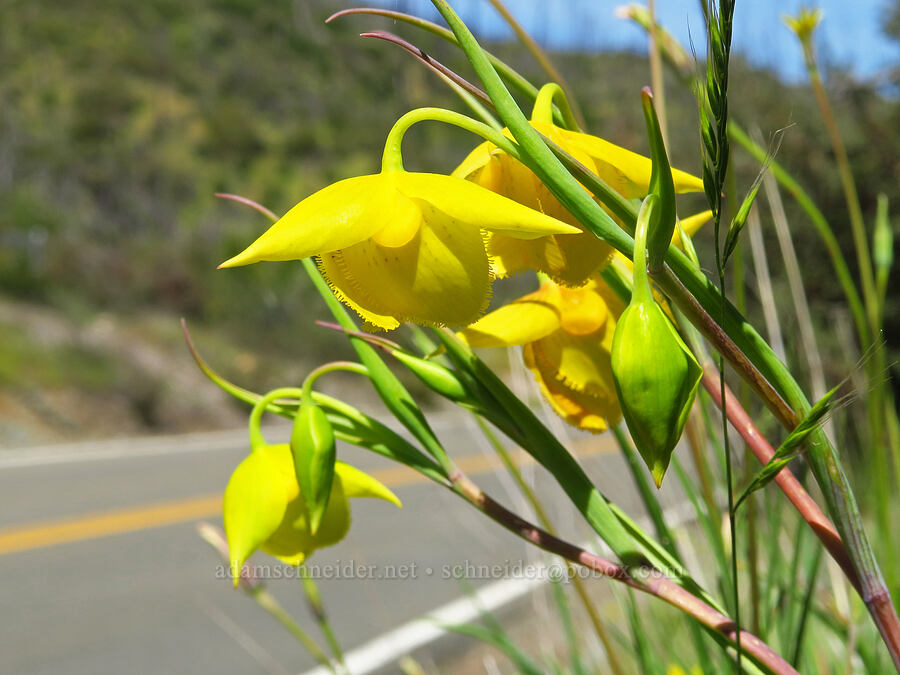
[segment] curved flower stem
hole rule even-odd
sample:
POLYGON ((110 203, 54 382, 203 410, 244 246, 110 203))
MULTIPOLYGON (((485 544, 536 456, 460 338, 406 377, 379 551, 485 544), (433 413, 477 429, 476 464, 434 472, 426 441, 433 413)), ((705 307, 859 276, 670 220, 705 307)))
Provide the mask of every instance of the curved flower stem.
POLYGON ((575 118, 564 89, 554 81, 542 86, 535 101, 532 116, 532 121, 553 123, 554 102, 556 102, 569 130, 580 132, 581 128, 575 118))
POLYGON ((635 240, 633 261, 634 266, 632 297, 632 302, 641 303, 653 303, 654 301, 648 277, 646 260, 647 256, 646 248, 649 226, 658 199, 655 194, 650 194, 644 200, 638 214, 635 232, 635 240))
POLYGON ((321 365, 309 372, 302 385, 301 399, 304 404, 311 402, 312 388, 318 378, 328 373, 340 371, 354 373, 368 377, 370 372, 364 365, 350 361, 335 361, 321 365))
MULTIPOLYGON (((493 520, 511 532, 542 549, 576 563, 607 577, 654 596, 683 611, 695 618, 704 626, 734 644, 738 636, 732 620, 695 596, 655 569, 647 567, 636 567, 631 570, 555 536, 541 529, 510 511, 487 495, 463 473, 458 470, 451 476, 452 490, 493 520)), ((771 671, 778 674, 797 673, 795 669, 759 638, 752 634, 742 630, 740 636, 742 650, 771 671)))
POLYGON ((266 442, 262 434, 260 427, 261 416, 266 411, 270 404, 281 398, 295 398, 300 399, 303 393, 301 389, 294 387, 283 387, 270 391, 259 399, 254 406, 250 414, 248 423, 249 431, 251 452, 256 450, 266 445, 266 442))
POLYGON ((453 125, 477 135, 492 143, 517 159, 521 159, 521 154, 514 142, 494 128, 460 113, 440 108, 426 107, 410 111, 399 118, 388 134, 385 144, 382 161, 382 171, 403 170, 401 145, 405 134, 412 125, 423 121, 435 121, 453 125))

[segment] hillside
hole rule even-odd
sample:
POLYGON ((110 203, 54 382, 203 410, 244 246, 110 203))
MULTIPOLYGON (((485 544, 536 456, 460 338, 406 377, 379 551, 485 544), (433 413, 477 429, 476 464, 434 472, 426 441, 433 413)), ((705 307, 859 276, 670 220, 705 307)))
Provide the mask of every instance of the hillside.
MULTIPOLYGON (((72 410, 73 422, 47 414, 53 433, 19 430, 0 435, 0 445, 59 436, 218 425, 237 417, 221 417, 207 405, 200 378, 184 381, 179 395, 196 403, 196 409, 168 401, 172 373, 185 367, 176 318, 183 315, 209 338, 225 367, 249 386, 264 387, 285 381, 284 367, 297 374, 333 347, 330 334, 309 324, 324 313, 296 265, 264 265, 218 273, 214 267, 244 245, 266 225, 258 214, 214 198, 216 190, 244 194, 280 213, 311 192, 336 179, 377 170, 382 142, 393 121, 410 108, 425 105, 460 106, 438 81, 393 46, 357 37, 361 30, 377 27, 402 32, 452 68, 470 73, 460 56, 444 43, 372 18, 350 18, 325 27, 323 18, 346 3, 232 0, 122 2, 87 0, 7 0, 0 29, 0 249, 0 341, 0 416, 22 421, 22 400, 38 400, 27 410, 72 410), (102 319, 114 341, 86 339, 102 319), (48 329, 35 315, 64 328, 55 341, 41 338, 48 329), (92 423, 103 406, 115 412, 116 423, 92 423), (148 367, 137 355, 160 349, 157 367, 148 367)), ((848 251, 851 245, 838 180, 808 90, 782 86, 772 75, 735 66, 733 116, 768 133, 790 124, 781 155, 833 221, 848 251)), ((879 190, 897 197, 900 105, 834 72, 830 84, 870 223, 879 190)), ((581 98, 592 131, 630 148, 646 148, 637 94, 648 78, 646 60, 631 54, 559 54, 556 59, 581 98)), ((477 141, 455 130, 434 125, 412 132, 406 144, 409 168, 449 171, 477 141)), ((803 218, 789 205, 817 316, 826 324, 841 296, 822 260, 822 247, 803 218)), ((669 87, 672 152, 677 166, 698 172, 696 112, 692 96, 672 82, 669 87)), ((535 81, 541 77, 514 44, 494 48, 535 81)), ((754 169, 738 155, 739 184, 745 186, 754 169)), ((893 310, 887 340, 897 346, 898 313, 893 310)))

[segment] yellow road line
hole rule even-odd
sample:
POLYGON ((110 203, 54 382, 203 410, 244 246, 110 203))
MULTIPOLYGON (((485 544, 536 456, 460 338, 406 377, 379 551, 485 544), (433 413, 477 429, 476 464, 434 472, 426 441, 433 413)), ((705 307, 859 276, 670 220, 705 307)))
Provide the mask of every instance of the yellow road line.
MULTIPOLYGON (((221 513, 222 495, 206 495, 92 514, 71 518, 52 520, 0 529, 0 556, 65 543, 87 540, 209 518, 221 513)), ((375 471, 371 474, 387 486, 395 488, 428 481, 426 477, 405 466, 395 466, 375 471)), ((496 456, 470 455, 456 459, 457 466, 465 473, 474 475, 492 472, 503 466, 496 456)), ((592 440, 575 447, 575 454, 582 459, 614 451, 612 445, 592 440)), ((534 464, 534 459, 520 450, 511 454, 517 467, 534 464)))

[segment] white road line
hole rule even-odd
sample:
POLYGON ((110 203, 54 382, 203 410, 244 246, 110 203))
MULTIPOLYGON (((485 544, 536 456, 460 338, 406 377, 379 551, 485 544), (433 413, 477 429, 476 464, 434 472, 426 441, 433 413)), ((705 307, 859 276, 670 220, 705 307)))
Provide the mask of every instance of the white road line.
MULTIPOLYGON (((549 565, 541 563, 524 568, 522 578, 508 578, 490 584, 469 595, 454 600, 379 636, 345 654, 347 669, 353 675, 367 675, 396 661, 400 658, 442 638, 450 633, 446 627, 474 621, 483 611, 492 612, 526 595, 548 581, 555 572, 567 573, 558 563, 549 565)), ((694 520, 693 506, 686 501, 664 510, 664 517, 672 528, 694 520)), ((330 671, 321 665, 303 673, 302 675, 330 675, 330 671)), ((598 545, 605 547, 601 542, 593 540, 581 544, 586 548, 598 549, 598 545)), ((640 518, 639 523, 642 528, 649 526, 649 518, 640 518)))
MULTIPOLYGON (((466 596, 446 604, 420 618, 413 620, 366 643, 345 655, 347 669, 354 675, 365 675, 393 662, 400 657, 437 640, 448 633, 443 626, 456 625, 474 620, 484 611, 492 611, 524 596, 543 582, 540 578, 507 579, 493 583, 476 592, 472 597, 466 596)), ((330 675, 323 665, 308 671, 303 675, 330 675)), ((535 577, 539 572, 535 568, 535 577)))

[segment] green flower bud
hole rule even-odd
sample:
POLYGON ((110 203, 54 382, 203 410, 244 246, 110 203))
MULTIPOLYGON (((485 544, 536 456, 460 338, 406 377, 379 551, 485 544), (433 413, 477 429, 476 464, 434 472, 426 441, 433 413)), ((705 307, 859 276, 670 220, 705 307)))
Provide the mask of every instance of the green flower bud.
POLYGON ((324 411, 312 401, 311 396, 303 395, 300 408, 295 418, 290 444, 293 456, 297 482, 309 517, 308 522, 311 535, 315 535, 320 527, 331 495, 336 457, 336 446, 332 426, 324 411))
POLYGON ((702 376, 701 368, 652 294, 647 277, 645 262, 645 246, 647 225, 656 200, 652 194, 645 201, 639 214, 635 245, 634 288, 631 302, 618 321, 612 345, 611 362, 614 381, 624 418, 637 448, 659 488, 670 461, 671 455, 681 435, 702 376))
POLYGON ((433 391, 452 401, 475 406, 477 402, 460 379, 454 372, 435 362, 420 358, 398 349, 391 352, 394 357, 404 365, 421 381, 433 391))

